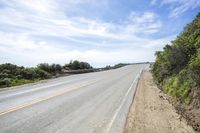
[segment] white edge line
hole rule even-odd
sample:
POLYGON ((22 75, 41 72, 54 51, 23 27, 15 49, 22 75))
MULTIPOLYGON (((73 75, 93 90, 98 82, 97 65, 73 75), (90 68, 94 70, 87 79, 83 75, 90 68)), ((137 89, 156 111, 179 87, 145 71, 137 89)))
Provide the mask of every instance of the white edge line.
POLYGON ((114 121, 115 121, 116 118, 119 113, 119 111, 120 111, 122 107, 125 103, 127 99, 127 97, 133 86, 136 80, 139 79, 140 74, 141 76, 142 68, 139 73, 133 81, 131 85, 125 95, 123 99, 121 104, 120 105, 118 109, 117 107, 117 109, 111 120, 108 125, 105 132, 108 133, 109 133, 114 121))

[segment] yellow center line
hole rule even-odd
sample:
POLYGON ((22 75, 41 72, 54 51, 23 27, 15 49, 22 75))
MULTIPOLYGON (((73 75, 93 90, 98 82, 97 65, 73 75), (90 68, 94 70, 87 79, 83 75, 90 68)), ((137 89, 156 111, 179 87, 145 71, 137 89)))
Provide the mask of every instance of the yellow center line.
POLYGON ((11 107, 11 108, 4 111, 2 111, 0 112, 0 116, 16 111, 20 109, 22 109, 26 107, 28 107, 35 104, 48 100, 55 97, 60 96, 64 94, 72 91, 78 89, 91 85, 99 81, 104 80, 106 79, 101 79, 99 80, 98 80, 91 82, 87 83, 89 82, 87 82, 82 85, 81 85, 78 87, 73 87, 73 88, 69 90, 65 90, 63 91, 57 92, 49 96, 38 99, 36 99, 28 103, 23 104, 15 107, 11 107))

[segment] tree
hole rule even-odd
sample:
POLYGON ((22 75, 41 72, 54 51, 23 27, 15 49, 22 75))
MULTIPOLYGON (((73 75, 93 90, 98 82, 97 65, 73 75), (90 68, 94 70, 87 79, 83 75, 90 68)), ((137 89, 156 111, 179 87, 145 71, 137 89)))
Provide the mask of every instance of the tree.
POLYGON ((91 69, 92 67, 89 63, 85 62, 80 62, 76 60, 74 61, 70 61, 70 63, 69 64, 65 64, 63 68, 66 69, 74 70, 83 69, 91 69))
POLYGON ((173 41, 171 45, 166 45, 163 49, 163 51, 159 51, 155 53, 156 57, 155 63, 152 65, 152 69, 151 69, 154 79, 161 87, 163 89, 168 93, 173 96, 174 96, 182 102, 186 102, 188 103, 189 96, 189 92, 192 92, 192 88, 195 86, 196 87, 200 87, 200 12, 195 19, 189 24, 185 27, 183 32, 173 41))
POLYGON ((47 63, 41 63, 37 65, 37 69, 38 68, 47 72, 51 73, 52 71, 52 66, 51 66, 47 63))
POLYGON ((51 73, 56 74, 56 73, 60 73, 62 69, 62 66, 58 64, 53 64, 49 67, 51 67, 51 73))

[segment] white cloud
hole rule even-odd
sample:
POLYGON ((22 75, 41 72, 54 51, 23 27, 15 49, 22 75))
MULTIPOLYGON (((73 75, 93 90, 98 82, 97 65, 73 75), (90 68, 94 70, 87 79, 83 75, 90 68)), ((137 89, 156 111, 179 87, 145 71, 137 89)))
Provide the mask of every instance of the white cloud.
POLYGON ((190 1, 186 0, 159 0, 161 1, 156 0, 152 0, 150 4, 153 5, 160 3, 162 4, 160 5, 169 5, 170 7, 170 11, 171 9, 169 17, 177 17, 184 13, 185 12, 191 9, 194 9, 200 7, 200 0, 188 0, 190 1))
POLYGON ((199 7, 200 7, 200 1, 198 0, 192 0, 189 2, 186 0, 181 0, 183 1, 179 1, 179 5, 175 7, 172 11, 170 15, 170 17, 177 17, 183 13, 189 10, 189 9, 193 9, 199 7))
POLYGON ((151 12, 145 12, 142 14, 140 14, 133 12, 129 15, 129 19, 130 21, 128 25, 127 23, 127 28, 126 26, 127 31, 132 31, 134 33, 155 33, 159 31, 162 26, 162 24, 158 17, 155 13, 151 12))
MULTIPOLYGON (((30 5, 30 1, 22 0, 17 1, 13 0, 11 1, 2 1, 6 6, 0 9, 0 25, 2 29, 5 26, 4 30, 0 31, 0 63, 11 62, 22 65, 35 65, 41 62, 58 63, 65 63, 72 59, 88 61, 94 64, 102 64, 122 62, 131 62, 151 60, 151 62, 154 58, 153 55, 154 51, 160 49, 164 44, 169 42, 173 37, 154 39, 142 38, 136 35, 139 34, 144 34, 146 35, 158 32, 162 26, 159 16, 152 12, 136 13, 132 12, 121 24, 111 23, 97 19, 92 19, 78 16, 74 17, 68 16, 64 9, 63 5, 67 5, 67 8, 70 8, 70 3, 74 8, 74 5, 80 4, 84 1, 79 0, 75 1, 70 0, 60 3, 55 0, 32 1, 30 5), (49 39, 60 38, 66 40, 66 45, 60 44, 59 39, 54 39, 54 41, 50 41, 49 39), (80 45, 79 47, 72 48, 76 43, 80 45), (36 36, 41 38, 38 40, 34 38, 36 36), (46 39, 44 36, 50 37, 46 39), (83 50, 82 48, 87 47, 83 50)), ((95 0, 88 0, 85 2, 92 2, 95 0)))
POLYGON ((155 5, 157 2, 157 0, 151 0, 150 5, 155 5))
POLYGON ((89 62, 96 66, 100 66, 97 64, 114 64, 120 62, 131 62, 146 61, 150 61, 154 60, 153 54, 155 50, 161 50, 164 44, 168 43, 173 37, 166 38, 154 40, 143 39, 142 41, 141 39, 131 42, 133 43, 137 43, 137 47, 133 47, 130 41, 126 48, 125 48, 114 50, 111 49, 107 51, 99 49, 95 49, 81 50, 77 49, 71 50, 59 45, 53 44, 49 44, 46 42, 38 42, 30 41, 31 39, 25 35, 20 35, 21 38, 17 38, 12 35, 6 35, 2 36, 2 38, 6 38, 10 41, 3 40, 6 44, 2 45, 2 42, 0 42, 1 59, 2 57, 1 63, 6 62, 10 62, 26 66, 34 66, 41 62, 56 63, 64 64, 72 59, 76 60, 75 59, 89 62))

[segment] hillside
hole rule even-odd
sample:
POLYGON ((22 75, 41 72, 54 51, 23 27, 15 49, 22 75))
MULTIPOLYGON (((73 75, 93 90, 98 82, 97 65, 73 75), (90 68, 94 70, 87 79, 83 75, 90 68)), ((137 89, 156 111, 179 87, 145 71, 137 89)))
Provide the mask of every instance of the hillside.
POLYGON ((171 44, 167 44, 163 49, 163 51, 158 51, 155 53, 156 57, 156 61, 152 66, 152 73, 155 81, 159 88, 172 97, 172 100, 177 110, 181 115, 187 119, 188 123, 192 125, 196 131, 200 131, 200 73, 200 12, 193 21, 184 28, 183 32, 178 35, 176 39, 171 42, 171 44))

